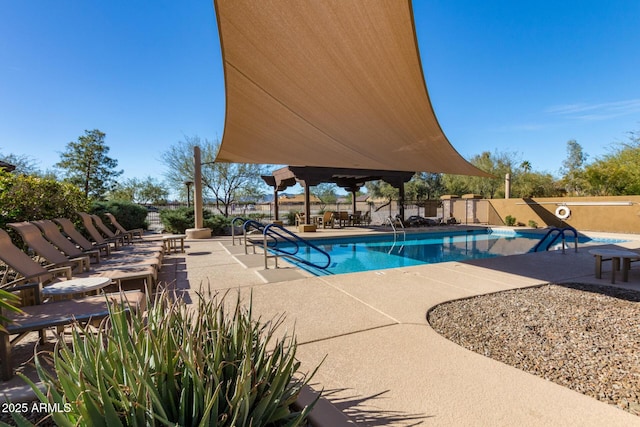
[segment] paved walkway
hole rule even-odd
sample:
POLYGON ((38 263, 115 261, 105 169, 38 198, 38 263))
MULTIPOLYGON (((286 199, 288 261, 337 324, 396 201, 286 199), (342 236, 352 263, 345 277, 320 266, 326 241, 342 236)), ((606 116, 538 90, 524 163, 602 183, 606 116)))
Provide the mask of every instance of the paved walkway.
MULTIPOLYGON (((325 359, 311 384, 316 390, 324 389, 323 395, 358 424, 374 426, 401 426, 418 425, 439 426, 484 425, 521 426, 619 426, 640 425, 640 418, 581 394, 467 350, 438 335, 426 322, 426 313, 432 306, 445 301, 486 293, 552 282, 579 282, 609 284, 611 263, 606 263, 602 280, 594 279, 594 260, 584 247, 576 254, 571 251, 532 254, 322 277, 310 277, 291 267, 263 272, 263 257, 246 254, 228 238, 186 241, 186 252, 167 256, 160 279, 171 283, 193 300, 198 289, 203 287, 230 293, 240 292, 245 301, 252 295, 255 311, 266 320, 283 313, 287 316, 284 326, 290 332, 295 329, 299 344, 298 353, 303 370, 310 370, 325 359)), ((634 267, 625 286, 640 290, 640 269, 634 267)), ((16 379, 0 385, 0 391, 17 390, 16 379)), ((618 245, 627 248, 640 248, 640 240, 618 245)))
MULTIPOLYGON (((602 280, 594 279, 594 258, 583 248, 577 253, 549 252, 462 262, 453 262, 415 267, 322 277, 305 277, 287 267, 269 278, 275 282, 266 283, 261 274, 264 259, 260 256, 248 256, 237 246, 232 246, 229 238, 189 242, 186 254, 172 258, 178 286, 190 295, 202 285, 222 291, 239 289, 245 299, 252 293, 255 312, 268 319, 281 313, 287 314, 286 328, 295 331, 300 345, 298 352, 304 370, 310 370, 326 358, 313 381, 313 386, 353 420, 364 425, 406 426, 413 425, 452 426, 467 425, 576 426, 618 426, 640 425, 640 418, 594 399, 462 348, 437 334, 426 322, 426 313, 432 306, 445 301, 486 293, 552 282, 579 282, 609 284, 610 272, 605 269, 602 280)), ((640 269, 631 270, 629 282, 621 285, 640 290, 640 269)), ((630 248, 640 247, 640 240, 619 245, 630 248)))

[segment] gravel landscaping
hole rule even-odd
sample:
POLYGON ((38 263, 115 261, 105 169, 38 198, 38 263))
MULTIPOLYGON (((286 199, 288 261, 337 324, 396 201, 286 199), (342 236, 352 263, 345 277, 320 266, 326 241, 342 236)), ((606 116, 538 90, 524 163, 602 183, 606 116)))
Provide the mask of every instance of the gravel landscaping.
POLYGON ((640 416, 640 292, 611 287, 577 284, 551 285, 508 291, 440 304, 429 312, 428 319, 433 328, 448 339, 472 351, 505 363, 640 416))

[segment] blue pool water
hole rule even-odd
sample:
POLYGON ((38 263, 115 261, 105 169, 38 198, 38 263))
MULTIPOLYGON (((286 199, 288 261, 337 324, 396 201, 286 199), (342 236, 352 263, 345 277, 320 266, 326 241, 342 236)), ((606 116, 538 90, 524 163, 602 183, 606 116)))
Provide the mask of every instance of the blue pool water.
MULTIPOLYGON (((514 232, 510 230, 484 230, 478 229, 471 232, 464 230, 458 232, 428 233, 407 233, 405 241, 400 234, 395 242, 392 234, 369 236, 355 236, 331 239, 312 239, 312 243, 330 254, 331 258, 330 266, 326 270, 310 267, 302 263, 295 263, 300 267, 316 275, 338 274, 403 267, 451 261, 457 261, 527 253, 540 241, 542 234, 514 232)), ((301 247, 297 255, 312 263, 326 264, 326 257, 314 249, 301 247)), ((578 241, 582 243, 598 242, 617 243, 623 240, 613 240, 593 239, 581 236, 578 241)), ((573 236, 567 236, 567 241, 573 249, 573 236)))

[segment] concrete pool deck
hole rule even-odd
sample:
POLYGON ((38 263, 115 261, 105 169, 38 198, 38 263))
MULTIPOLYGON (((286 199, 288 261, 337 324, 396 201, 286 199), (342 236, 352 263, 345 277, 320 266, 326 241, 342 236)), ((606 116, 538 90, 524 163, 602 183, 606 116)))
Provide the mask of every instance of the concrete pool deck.
MULTIPOLYGON (((299 344, 298 353, 304 371, 311 370, 326 357, 311 384, 354 422, 365 425, 429 425, 446 426, 469 425, 567 425, 619 426, 640 425, 640 418, 592 398, 467 350, 438 335, 426 321, 427 310, 442 302, 493 292, 554 282, 579 282, 610 285, 610 263, 605 263, 602 279, 594 278, 594 259, 583 246, 578 252, 549 252, 321 277, 306 277, 290 267, 270 271, 266 280, 261 274, 264 258, 260 255, 245 255, 241 247, 231 245, 230 237, 201 241, 189 241, 186 255, 173 257, 177 286, 190 294, 202 284, 221 291, 240 289, 243 295, 252 294, 254 311, 267 320, 281 313, 286 313, 285 327, 296 332, 299 344)), ((640 290, 640 270, 632 267, 627 284, 618 279, 617 285, 640 290)), ((614 245, 634 249, 640 248, 639 240, 614 245)), ((341 235, 341 231, 326 230, 323 235, 341 235)))
MULTIPOLYGON (((302 371, 311 370, 324 359, 311 385, 352 421, 358 424, 374 426, 402 426, 419 425, 442 426, 477 425, 564 426, 619 426, 640 425, 640 418, 617 408, 465 349, 440 336, 427 324, 426 315, 429 309, 442 302, 488 293, 548 283, 577 282, 609 285, 611 262, 605 263, 602 279, 594 278, 594 258, 583 245, 578 252, 549 252, 319 277, 313 277, 283 263, 281 269, 263 271, 263 255, 245 255, 242 247, 232 246, 230 236, 209 239, 185 241, 187 252, 167 255, 159 280, 171 283, 189 299, 195 300, 195 293, 202 287, 234 294, 238 289, 245 301, 252 296, 254 313, 267 320, 284 313, 286 318, 283 328, 296 333, 302 371)), ((341 230, 323 230, 306 236, 332 236, 372 232, 363 228, 349 228, 341 230)), ((632 264, 628 283, 622 282, 619 273, 617 285, 640 290, 640 269, 632 264)), ((640 239, 609 246, 640 249, 640 239)), ((0 384, 0 391, 7 391, 8 383, 0 384)), ((600 234, 604 237, 621 236, 600 234)), ((333 422, 324 425, 340 425, 333 422)))

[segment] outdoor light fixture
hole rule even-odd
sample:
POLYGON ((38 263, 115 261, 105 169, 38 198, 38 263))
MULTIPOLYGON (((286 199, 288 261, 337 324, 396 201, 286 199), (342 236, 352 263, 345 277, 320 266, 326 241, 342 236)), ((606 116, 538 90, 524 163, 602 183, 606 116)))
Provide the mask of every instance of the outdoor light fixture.
POLYGON ((189 181, 189 180, 184 182, 187 188, 187 207, 190 207, 190 188, 194 183, 193 181, 189 181))

